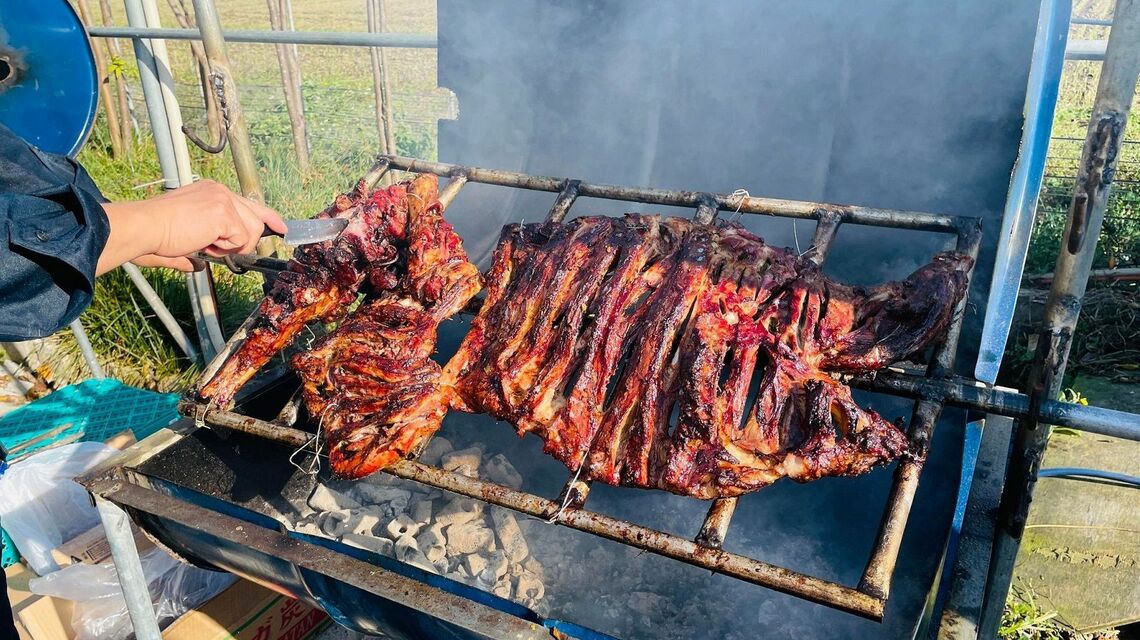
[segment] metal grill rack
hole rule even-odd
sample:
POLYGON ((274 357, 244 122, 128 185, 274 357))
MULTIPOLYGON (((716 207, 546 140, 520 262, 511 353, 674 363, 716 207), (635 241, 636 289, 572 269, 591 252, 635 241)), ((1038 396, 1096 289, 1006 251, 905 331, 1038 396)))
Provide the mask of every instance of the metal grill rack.
MULTIPOLYGON (((513 510, 864 617, 881 622, 904 532, 935 425, 944 405, 951 404, 1017 417, 1030 414, 1028 397, 953 376, 953 365, 963 321, 965 297, 924 375, 895 370, 850 381, 856 387, 917 399, 909 425, 910 455, 899 463, 873 549, 857 586, 844 585, 722 550, 738 499, 724 498, 713 501, 697 537, 691 540, 585 509, 591 484, 571 477, 555 501, 410 460, 400 461, 383 472, 513 510)), ((364 180, 372 187, 390 170, 430 173, 450 179, 439 195, 446 207, 469 181, 558 194, 548 214, 548 221, 562 221, 579 196, 656 205, 691 207, 698 222, 712 222, 720 211, 817 220, 807 258, 821 265, 841 224, 871 225, 955 235, 957 250, 976 258, 982 234, 979 218, 724 194, 613 186, 382 155, 364 180)), ((204 425, 233 429, 300 448, 312 442, 311 432, 252 418, 187 400, 179 404, 180 412, 204 425)), ((1130 416, 1108 411, 1074 411, 1069 404, 1045 402, 1037 410, 1044 420, 1108 434, 1130 416)), ((285 261, 245 256, 227 263, 236 270, 280 271, 285 261)), ((203 379, 210 379, 244 338, 251 319, 236 332, 204 373, 203 379)), ((289 403, 281 414, 295 413, 295 404, 289 403)))

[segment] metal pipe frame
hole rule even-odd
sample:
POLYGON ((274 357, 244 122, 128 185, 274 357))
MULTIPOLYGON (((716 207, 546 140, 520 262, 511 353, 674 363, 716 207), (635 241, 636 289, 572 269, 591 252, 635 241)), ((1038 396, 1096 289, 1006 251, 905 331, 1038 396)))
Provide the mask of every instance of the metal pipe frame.
MULTIPOLYGON (((732 497, 713 501, 696 540, 689 540, 583 509, 591 484, 572 475, 555 501, 455 474, 416 462, 404 461, 384 470, 391 474, 478 499, 740 579, 881 622, 906 523, 932 433, 945 397, 921 398, 911 422, 912 457, 899 465, 884 519, 862 580, 853 588, 721 550, 737 503, 732 497)), ((843 222, 955 234, 960 250, 976 257, 981 236, 978 218, 699 192, 623 187, 424 161, 397 156, 381 155, 364 180, 371 187, 392 169, 429 173, 452 178, 440 195, 449 203, 467 183, 476 182, 558 193, 545 219, 554 223, 563 220, 578 197, 587 196, 642 203, 693 207, 696 220, 710 224, 721 211, 816 219, 817 224, 807 258, 821 265, 843 222)), ((313 438, 305 431, 277 425, 186 400, 179 404, 179 411, 201 424, 238 430, 301 448, 313 438)), ((932 380, 949 380, 964 313, 960 307, 928 373, 932 380)), ((202 380, 209 380, 241 343, 252 315, 203 373, 202 380)), ((273 268, 264 259, 245 259, 250 266, 273 268)))
POLYGON ((125 601, 135 637, 141 640, 161 640, 161 635, 157 616, 152 603, 147 581, 131 528, 131 520, 125 511, 117 505, 96 495, 95 502, 107 539, 112 555, 121 590, 125 601))
MULTIPOLYGON (((353 32, 290 31, 242 30, 224 30, 222 35, 226 41, 248 43, 314 45, 348 46, 431 49, 437 47, 436 34, 404 33, 387 32, 381 33, 353 32)), ((116 26, 91 26, 87 32, 93 37, 115 38, 183 40, 203 40, 202 32, 196 29, 122 27, 116 26)))
MULTIPOLYGON (((669 206, 700 208, 803 219, 819 220, 824 214, 834 214, 844 223, 910 229, 954 234, 977 223, 977 218, 890 209, 766 198, 761 197, 597 184, 577 181, 577 196, 669 206)), ((557 193, 562 191, 567 181, 560 178, 536 176, 515 172, 435 162, 400 156, 378 156, 377 164, 391 169, 432 174, 442 177, 464 176, 469 181, 502 186, 557 193)))
POLYGON ((1106 210, 1116 167, 1140 73, 1140 0, 1118 0, 1074 189, 1060 251, 1029 378, 1030 400, 1029 416, 1019 422, 1014 438, 1006 481, 998 509, 995 538, 990 564, 979 636, 988 637, 996 633, 1028 517, 1039 469, 1050 439, 1051 426, 1039 416, 1038 406, 1056 397, 1061 388, 1071 346, 1106 210))
MULTIPOLYGON (((476 499, 645 550, 748 582, 800 597, 874 620, 881 620, 885 601, 852 588, 792 571, 740 555, 701 545, 692 541, 613 517, 580 509, 563 509, 561 501, 551 500, 414 461, 404 460, 384 469, 384 473, 476 499)), ((233 412, 207 408, 189 401, 179 403, 179 412, 213 428, 231 429, 298 448, 311 444, 312 433, 252 418, 233 412)))
MULTIPOLYGON (((1020 417, 1035 411, 1059 423, 1103 433, 1133 429, 1133 436, 1140 440, 1140 416, 1052 401, 1033 407, 1028 396, 952 376, 953 363, 964 315, 964 300, 956 311, 955 318, 924 377, 894 369, 849 380, 852 386, 917 399, 910 425, 911 456, 899 463, 878 535, 859 585, 856 589, 721 551, 738 501, 732 498, 714 500, 694 542, 583 510, 591 484, 571 475, 555 501, 460 477, 419 463, 403 462, 386 471, 392 474, 489 502, 669 557, 872 619, 881 620, 906 525, 932 435, 943 405, 954 405, 1020 417)), ((390 170, 422 171, 451 178, 440 194, 449 204, 467 183, 478 182, 558 193, 546 219, 555 222, 563 220, 578 197, 583 195, 635 202, 693 206, 698 219, 712 222, 721 209, 796 218, 814 217, 818 224, 805 257, 821 265, 842 223, 885 225, 956 234, 958 249, 976 258, 981 239, 980 221, 975 218, 749 197, 744 198, 707 193, 597 185, 576 180, 552 178, 381 155, 364 180, 371 188, 390 170)), ((202 424, 238 430, 300 447, 311 441, 311 434, 184 400, 179 411, 202 424)), ((203 374, 203 380, 210 378, 245 338, 244 324, 203 374)), ((285 267, 285 262, 242 256, 243 268, 277 270, 285 267)))
MULTIPOLYGON (((164 92, 163 82, 172 82, 165 58, 160 58, 153 42, 146 39, 135 39, 133 43, 153 137, 166 190, 173 189, 192 183, 192 178, 185 141, 172 130, 171 116, 180 117, 172 89, 169 85, 164 92)), ((210 274, 202 272, 187 275, 187 284, 196 330, 205 362, 209 361, 224 342, 218 318, 217 306, 210 274)), ((148 23, 147 12, 141 0, 123 0, 127 17, 132 27, 145 27, 148 23)), ((157 12, 152 10, 150 18, 157 19, 157 12)))
MULTIPOLYGON (((475 636, 513 639, 550 640, 551 632, 537 622, 503 612, 493 607, 443 590, 335 551, 291 537, 285 533, 268 529, 158 492, 133 483, 126 478, 128 472, 120 466, 107 476, 84 481, 88 489, 94 495, 102 514, 105 508, 118 513, 127 523, 125 509, 152 514, 180 525, 193 528, 209 536, 283 560, 303 569, 338 580, 391 601, 400 603, 455 626, 475 636)), ((135 624, 136 637, 147 640, 159 640, 157 623, 151 631, 135 624)), ((135 544, 128 528, 124 543, 135 544)), ((143 578, 139 582, 143 596, 148 592, 143 578)), ((121 567, 119 555, 115 554, 116 568, 121 567)), ((137 608, 142 609, 142 600, 136 596, 137 608)), ((123 565, 129 564, 132 558, 126 557, 123 565)), ((132 561, 138 563, 137 551, 132 561)), ((151 605, 147 595, 146 606, 151 605)))

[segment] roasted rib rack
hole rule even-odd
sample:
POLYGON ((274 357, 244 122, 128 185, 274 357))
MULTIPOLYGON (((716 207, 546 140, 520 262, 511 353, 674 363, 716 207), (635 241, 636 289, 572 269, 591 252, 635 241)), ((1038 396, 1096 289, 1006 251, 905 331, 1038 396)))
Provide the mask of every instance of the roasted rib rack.
MULTIPOLYGON (((858 586, 845 586, 721 550, 738 498, 724 497, 714 500, 699 535, 692 541, 585 509, 591 483, 572 474, 557 499, 544 498, 408 460, 401 460, 384 469, 387 473, 515 510, 720 573, 873 619, 881 620, 906 521, 933 429, 948 392, 922 395, 923 380, 891 374, 883 384, 860 382, 884 391, 921 397, 908 424, 908 455, 901 459, 874 549, 858 586)), ((719 211, 757 213, 818 221, 806 258, 818 265, 824 260, 837 229, 842 223, 892 227, 954 235, 960 256, 948 259, 966 283, 980 243, 980 222, 975 218, 730 195, 621 187, 386 156, 381 158, 365 182, 370 186, 385 172, 394 169, 451 178, 439 199, 446 205, 468 181, 558 193, 547 222, 561 222, 579 195, 654 205, 694 207, 696 222, 711 223, 719 211)), ((287 405, 276 424, 252 419, 193 398, 179 404, 181 412, 209 425, 240 430, 296 446, 311 444, 312 434, 292 427, 286 416, 295 415, 287 405)), ((965 300, 958 303, 942 339, 934 343, 927 374, 933 383, 949 385, 965 300)), ((238 331, 204 374, 206 380, 227 366, 251 329, 264 322, 256 313, 238 331)), ((864 357, 876 358, 874 351, 853 347, 830 355, 837 370, 858 370, 864 357)), ((244 267, 276 273, 287 265, 273 259, 248 259, 244 267)), ((870 292, 860 292, 864 306, 877 298, 870 292)))
POLYGON ((854 475, 899 457, 907 448, 901 429, 855 403, 848 387, 827 374, 874 371, 921 350, 943 334, 964 292, 972 259, 963 254, 944 253, 905 280, 870 289, 848 287, 827 279, 813 262, 769 245, 737 224, 717 225, 649 215, 628 215, 622 218, 582 217, 568 221, 505 227, 488 276, 488 295, 462 346, 446 367, 463 410, 487 413, 543 438, 546 451, 586 478, 616 485, 655 488, 706 499, 733 496, 760 488, 786 476, 802 482, 830 475, 854 475))

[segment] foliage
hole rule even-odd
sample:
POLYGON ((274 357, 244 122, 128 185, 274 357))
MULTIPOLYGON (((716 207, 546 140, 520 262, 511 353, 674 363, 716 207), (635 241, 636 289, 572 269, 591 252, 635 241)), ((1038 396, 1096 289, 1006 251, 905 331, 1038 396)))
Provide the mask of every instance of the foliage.
POLYGON ((1036 594, 1030 585, 1015 585, 1006 600, 998 635, 1003 640, 1069 640, 1074 637, 1070 630, 1057 619, 1057 614, 1055 610, 1046 611, 1039 605, 1036 594))

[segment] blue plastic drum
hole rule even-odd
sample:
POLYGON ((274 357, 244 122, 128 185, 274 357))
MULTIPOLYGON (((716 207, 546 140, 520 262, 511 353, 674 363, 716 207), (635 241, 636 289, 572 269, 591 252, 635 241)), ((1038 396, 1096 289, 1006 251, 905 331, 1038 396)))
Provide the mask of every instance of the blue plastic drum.
POLYGON ((92 129, 98 102, 98 86, 91 45, 78 17, 66 0, 0 0, 0 122, 42 150, 73 156, 81 147, 92 129))

